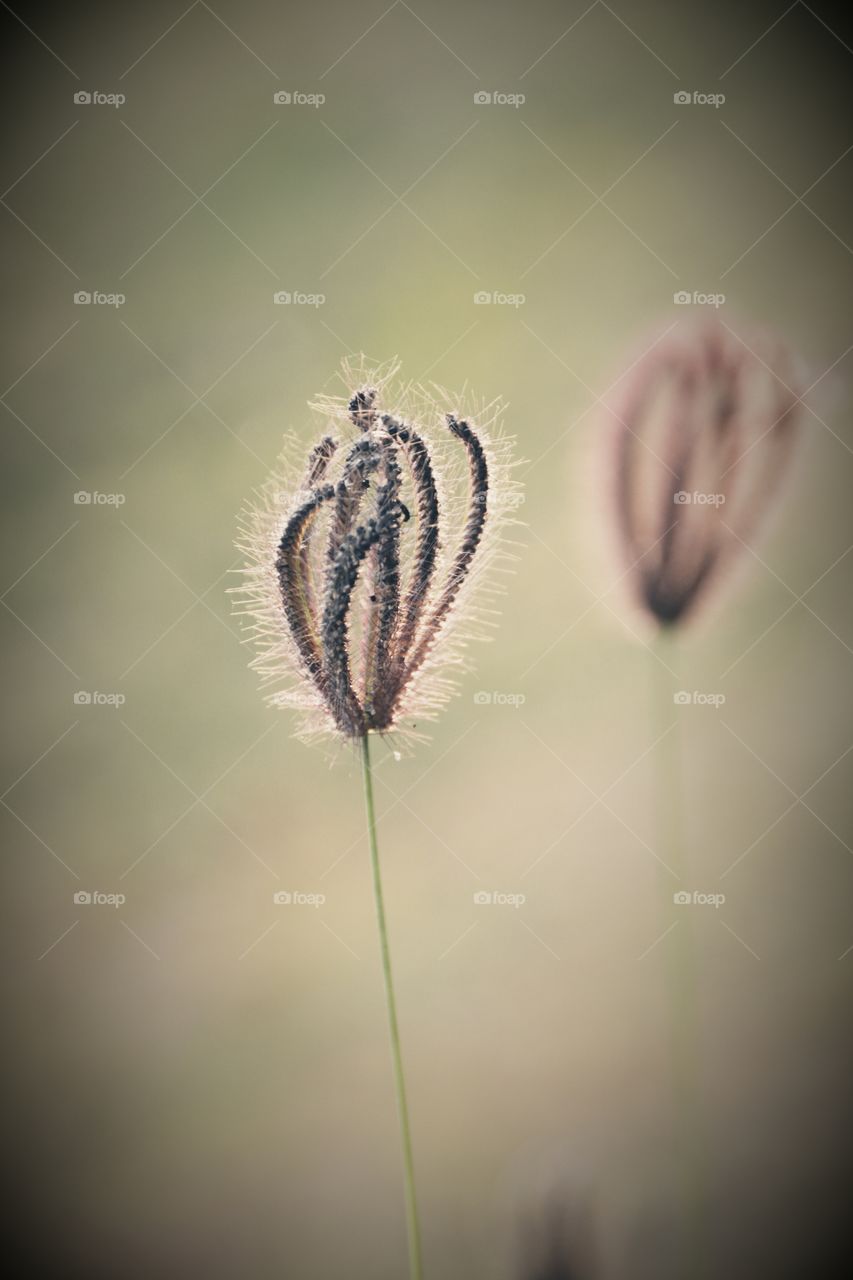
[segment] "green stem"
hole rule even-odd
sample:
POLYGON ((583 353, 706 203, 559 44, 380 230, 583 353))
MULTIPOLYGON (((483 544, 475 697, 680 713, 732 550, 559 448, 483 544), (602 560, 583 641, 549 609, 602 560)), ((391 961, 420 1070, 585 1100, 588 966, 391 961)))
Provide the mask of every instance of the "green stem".
POLYGON ((400 1040, 379 860, 369 743, 369 738, 366 734, 361 740, 364 791, 371 862, 374 897, 379 935, 396 1095, 401 1135, 408 1239, 410 1280, 423 1280, 422 1248, 415 1187, 413 1154, 400 1040))
POLYGON ((659 737, 656 802, 659 850, 666 867, 660 866, 661 920, 666 929, 663 944, 670 1015, 670 1039, 675 1122, 684 1186, 686 1218, 683 1239, 683 1272, 686 1278, 699 1277, 704 1271, 704 1144, 699 1115, 698 1080, 699 1071, 694 942, 688 918, 689 909, 674 902, 674 893, 694 888, 688 881, 690 866, 687 849, 679 708, 673 700, 678 676, 678 659, 675 635, 663 630, 654 650, 653 708, 659 737))

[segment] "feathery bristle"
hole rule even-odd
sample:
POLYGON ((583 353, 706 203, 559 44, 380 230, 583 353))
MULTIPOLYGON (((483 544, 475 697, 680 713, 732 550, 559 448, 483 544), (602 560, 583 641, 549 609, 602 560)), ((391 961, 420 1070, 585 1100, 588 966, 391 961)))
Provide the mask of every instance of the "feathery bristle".
POLYGON ((322 504, 334 497, 334 489, 329 485, 312 495, 289 520, 279 543, 276 565, 281 591, 282 606, 295 643, 307 670, 315 681, 322 682, 322 659, 313 617, 303 554, 313 522, 322 504))

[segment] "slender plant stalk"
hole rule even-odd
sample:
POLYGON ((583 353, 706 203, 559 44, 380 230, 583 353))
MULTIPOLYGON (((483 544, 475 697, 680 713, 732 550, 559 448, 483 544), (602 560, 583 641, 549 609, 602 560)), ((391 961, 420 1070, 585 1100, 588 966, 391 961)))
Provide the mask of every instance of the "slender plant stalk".
POLYGON ((410 1280, 423 1280, 422 1248, 416 1196, 412 1147, 403 1064, 394 990, 379 859, 369 743, 369 738, 366 733, 361 739, 364 792, 366 809, 374 895, 379 935, 396 1095, 400 1124, 408 1237, 410 1280))
POLYGON ((685 1219, 681 1245, 683 1250, 682 1269, 686 1280, 697 1280, 705 1271, 706 1242, 704 1238, 704 1144, 700 1116, 696 970, 693 940, 686 908, 675 904, 674 893, 691 889, 684 804, 683 757, 678 706, 673 702, 678 670, 677 641, 671 631, 662 630, 655 647, 652 697, 659 741, 656 777, 657 842, 665 865, 659 867, 662 925, 666 927, 663 943, 669 1009, 671 1066, 679 1161, 683 1174, 685 1219))

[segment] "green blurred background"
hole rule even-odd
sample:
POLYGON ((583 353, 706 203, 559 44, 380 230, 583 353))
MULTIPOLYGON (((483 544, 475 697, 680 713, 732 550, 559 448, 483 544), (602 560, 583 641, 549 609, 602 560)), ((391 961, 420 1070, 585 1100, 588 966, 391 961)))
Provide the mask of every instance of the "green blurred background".
POLYGON ((619 600, 599 469, 600 397, 655 333, 696 316, 673 292, 725 293, 719 317, 739 334, 768 323, 793 343, 809 369, 799 454, 780 514, 709 621, 685 638, 680 685, 726 695, 723 707, 681 707, 690 890, 726 894, 724 906, 686 908, 676 925, 696 950, 700 1104, 707 1138, 709 1258, 728 1277, 801 1275, 841 1230, 853 932, 849 797, 851 702, 849 334, 849 38, 825 5, 504 2, 177 3, 2 9, 6 50, 5 252, 3 638, 7 654, 3 972, 9 1006, 12 1190, 22 1242, 48 1275, 400 1278, 405 1257, 396 1126, 356 760, 294 743, 290 717, 263 706, 227 598, 237 511, 273 463, 285 428, 312 439, 306 400, 326 388, 348 352, 401 358, 404 375, 506 397, 525 466, 524 549, 498 634, 425 746, 402 762, 380 746, 376 781, 430 1277, 533 1277, 519 1228, 555 1201, 589 1213, 602 1276, 681 1280, 672 1248, 682 1198, 668 1062, 666 991, 652 790, 658 758, 653 658, 619 600), (325 894, 322 908, 274 905, 279 890, 325 894), (476 905, 478 891, 525 894, 523 908, 476 905), (122 907, 75 904, 77 891, 125 894, 122 907), (724 105, 676 105, 674 92, 725 93, 724 105), (125 295, 123 306, 74 304, 77 290, 125 295), (475 304, 477 291, 525 295, 521 306, 475 304), (325 295, 323 305, 275 305, 274 292, 325 295), (525 94, 524 105, 474 103, 476 92, 525 94), (523 706, 475 700, 478 691, 524 695, 523 706), (126 96, 121 106, 73 101, 95 91, 126 96), (79 493, 121 495, 122 502, 74 503, 79 493))

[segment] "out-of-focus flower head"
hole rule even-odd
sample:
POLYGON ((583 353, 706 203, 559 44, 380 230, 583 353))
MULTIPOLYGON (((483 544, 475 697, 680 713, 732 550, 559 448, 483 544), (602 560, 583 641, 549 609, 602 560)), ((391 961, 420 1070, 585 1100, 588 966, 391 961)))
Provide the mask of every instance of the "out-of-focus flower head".
POLYGON ((779 492, 797 432, 803 381, 797 362, 781 340, 767 332, 752 332, 740 337, 717 319, 683 327, 654 344, 620 383, 608 406, 615 435, 615 455, 612 468, 614 509, 620 547, 636 599, 662 628, 684 624, 739 554, 746 549, 779 492))

